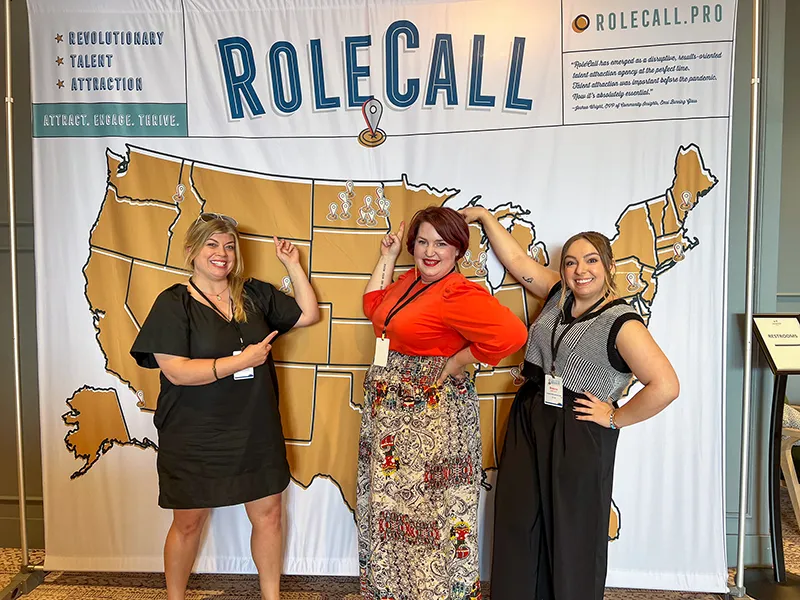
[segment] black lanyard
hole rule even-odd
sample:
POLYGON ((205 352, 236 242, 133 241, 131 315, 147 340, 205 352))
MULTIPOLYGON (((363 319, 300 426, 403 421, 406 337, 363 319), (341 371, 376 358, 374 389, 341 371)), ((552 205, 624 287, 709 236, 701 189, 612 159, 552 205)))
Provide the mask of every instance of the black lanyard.
POLYGON ((421 276, 417 278, 389 311, 383 326, 381 338, 385 338, 385 334, 388 326, 393 317, 419 296, 434 285, 448 276, 456 269, 454 267, 445 277, 430 284, 425 285, 404 302, 403 302, 412 290, 421 279, 421 276))
POLYGON ((561 343, 571 327, 589 317, 593 311, 599 307, 607 298, 604 296, 600 299, 579 317, 570 322, 566 327, 556 342, 556 329, 561 323, 564 317, 563 309, 559 311, 559 315, 552 331, 551 338, 551 368, 550 372, 551 376, 555 376, 555 366, 557 353, 561 343))
POLYGON ((203 292, 194 282, 190 277, 189 281, 192 286, 208 304, 211 308, 223 318, 227 322, 232 324, 236 330, 240 340, 241 349, 244 350, 245 347, 242 333, 239 325, 233 315, 233 305, 232 298, 230 298, 231 314, 230 320, 229 321, 228 316, 223 313, 203 292))

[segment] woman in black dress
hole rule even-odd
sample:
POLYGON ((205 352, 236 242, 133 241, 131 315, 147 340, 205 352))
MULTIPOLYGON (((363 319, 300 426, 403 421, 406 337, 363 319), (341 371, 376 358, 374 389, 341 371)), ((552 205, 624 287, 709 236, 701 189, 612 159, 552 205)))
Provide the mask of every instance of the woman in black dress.
POLYGON ((294 299, 265 282, 245 278, 236 220, 223 215, 204 212, 185 234, 186 264, 192 274, 188 282, 171 286, 159 294, 130 351, 143 368, 161 368, 161 387, 154 422, 159 434, 158 470, 160 507, 173 510, 173 521, 166 539, 164 554, 168 600, 184 600, 186 586, 199 546, 202 530, 212 507, 244 504, 253 528, 250 548, 259 574, 263 600, 278 600, 281 565, 281 493, 289 483, 289 472, 279 414, 277 380, 270 351, 275 337, 295 327, 306 327, 320 319, 316 298, 299 260, 299 252, 289 241, 273 238, 277 256, 286 268, 296 294, 294 299))

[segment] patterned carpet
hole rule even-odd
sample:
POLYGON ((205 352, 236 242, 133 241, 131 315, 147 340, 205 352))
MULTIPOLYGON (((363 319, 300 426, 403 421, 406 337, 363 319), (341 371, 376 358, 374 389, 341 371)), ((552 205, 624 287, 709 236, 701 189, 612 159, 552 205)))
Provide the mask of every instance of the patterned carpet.
MULTIPOLYGON (((163 575, 148 573, 89 573, 51 572, 46 575, 45 582, 34 590, 26 599, 35 600, 162 600, 166 598, 163 575)), ((282 579, 281 600, 359 600, 358 583, 356 577, 327 577, 287 576, 282 579)), ((260 600, 256 576, 240 575, 193 575, 185 600, 260 600)), ((787 493, 784 489, 781 498, 785 557, 787 571, 800 575, 800 530, 793 514, 787 493)), ((604 600, 718 600, 724 597, 720 595, 646 590, 607 589, 604 600)), ((4 588, 19 571, 21 553, 15 549, 0 549, 0 589, 4 588)), ((35 564, 43 562, 44 551, 33 551, 30 561, 35 564)))
MULTIPOLYGON (((162 600, 166 598, 163 575, 144 573, 120 573, 114 574, 53 572, 46 575, 45 582, 34 590, 26 599, 35 600, 162 600)), ((309 577, 283 577, 281 592, 281 600, 359 600, 357 578, 309 577)), ((246 575, 193 575, 185 600, 260 600, 257 577, 246 575)), ((605 600, 719 600, 722 596, 711 594, 703 594, 615 589, 608 589, 605 595, 605 600)), ((0 590, 7 585, 17 573, 21 556, 18 550, 0 550, 0 590)), ((42 553, 35 553, 32 562, 42 561, 42 553)))
MULTIPOLYGON (((164 600, 166 596, 163 575, 147 573, 87 573, 51 572, 46 575, 45 582, 26 597, 32 600, 164 600)), ((292 576, 283 578, 281 589, 281 600, 359 600, 357 578, 335 577, 306 577, 292 576)), ((246 575, 193 575, 185 600, 260 600, 257 577, 246 575)), ((607 589, 605 600, 719 600, 722 596, 711 594, 705 594, 615 589, 607 589)), ((2 549, 0 553, 0 589, 6 586, 18 572, 20 561, 20 551, 12 549, 2 549)), ((43 561, 43 552, 35 552, 31 559, 34 563, 43 561)), ((489 600, 489 594, 484 594, 484 599, 489 600)))

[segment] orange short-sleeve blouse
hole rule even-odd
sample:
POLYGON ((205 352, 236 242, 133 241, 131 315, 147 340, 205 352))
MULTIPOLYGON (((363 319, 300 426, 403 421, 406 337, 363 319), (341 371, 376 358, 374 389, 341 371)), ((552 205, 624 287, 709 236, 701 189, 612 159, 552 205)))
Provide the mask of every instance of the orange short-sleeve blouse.
MULTIPOLYGON (((432 285, 392 317, 386 329, 386 336, 390 341, 390 349, 407 355, 424 356, 451 356, 469 345, 474 356, 482 363, 494 365, 523 346, 527 339, 527 329, 521 320, 482 287, 457 273, 452 273, 432 285)), ((384 290, 378 290, 365 294, 363 298, 364 313, 372 322, 376 336, 380 337, 388 314, 413 284, 414 288, 405 298, 411 297, 423 285, 416 282, 413 271, 408 271, 384 290)))

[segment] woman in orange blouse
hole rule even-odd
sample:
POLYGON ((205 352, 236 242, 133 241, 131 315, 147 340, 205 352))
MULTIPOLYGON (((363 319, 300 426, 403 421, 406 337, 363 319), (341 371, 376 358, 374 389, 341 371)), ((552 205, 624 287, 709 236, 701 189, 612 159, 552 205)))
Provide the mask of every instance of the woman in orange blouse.
POLYGON ((372 320, 376 336, 376 358, 365 379, 365 395, 360 438, 357 509, 362 597, 372 600, 385 598, 468 599, 480 598, 477 522, 481 469, 481 447, 478 400, 473 383, 465 377, 464 366, 479 362, 494 365, 523 346, 528 335, 524 324, 483 288, 456 272, 456 262, 468 248, 469 230, 464 218, 451 208, 431 207, 418 212, 411 221, 406 246, 414 258, 415 268, 391 283, 395 264, 401 249, 404 227, 402 222, 397 234, 387 233, 380 247, 381 255, 363 296, 364 313, 372 320))

